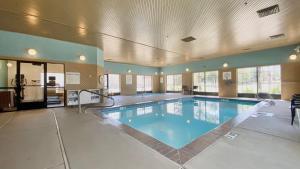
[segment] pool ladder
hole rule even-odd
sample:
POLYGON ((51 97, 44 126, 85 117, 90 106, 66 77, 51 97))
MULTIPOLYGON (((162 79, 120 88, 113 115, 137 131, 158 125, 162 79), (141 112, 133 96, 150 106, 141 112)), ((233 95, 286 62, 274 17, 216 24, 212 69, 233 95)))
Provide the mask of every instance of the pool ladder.
POLYGON ((115 101, 114 98, 106 95, 91 91, 84 89, 82 90, 80 90, 78 96, 78 109, 79 113, 85 113, 85 111, 89 108, 98 108, 113 107, 115 105, 115 101), (100 103, 104 103, 101 101, 101 97, 110 99, 111 101, 112 99, 112 104, 108 105, 98 105, 92 104, 95 106, 90 105, 90 106, 85 108, 84 112, 82 112, 82 105, 80 101, 81 100, 80 97, 82 92, 86 92, 96 95, 100 96, 100 103))

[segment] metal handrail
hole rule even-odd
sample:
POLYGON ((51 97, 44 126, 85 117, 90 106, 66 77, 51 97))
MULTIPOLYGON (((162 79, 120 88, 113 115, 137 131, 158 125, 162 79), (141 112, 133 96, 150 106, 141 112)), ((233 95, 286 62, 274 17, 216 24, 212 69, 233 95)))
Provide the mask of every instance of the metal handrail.
POLYGON ((271 94, 267 93, 257 93, 256 96, 257 99, 260 100, 261 100, 268 103, 272 106, 273 105, 275 105, 275 102, 272 100, 274 99, 271 94), (269 97, 267 98, 261 97, 261 95, 264 95, 269 97))
POLYGON ((80 101, 80 95, 82 92, 86 92, 94 94, 100 96, 105 97, 111 100, 112 100, 112 104, 111 105, 107 105, 103 106, 103 105, 100 106, 100 105, 96 107, 112 107, 115 105, 115 101, 114 98, 113 98, 109 96, 108 96, 95 92, 84 89, 82 90, 80 90, 78 96, 79 94, 78 99, 78 105, 79 113, 82 113, 82 109, 80 101))

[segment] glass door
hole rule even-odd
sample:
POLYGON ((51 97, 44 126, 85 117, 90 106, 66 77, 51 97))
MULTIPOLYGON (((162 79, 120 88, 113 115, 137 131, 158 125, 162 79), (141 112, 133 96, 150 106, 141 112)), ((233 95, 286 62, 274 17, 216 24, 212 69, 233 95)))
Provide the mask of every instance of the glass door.
MULTIPOLYGON (((60 107, 64 106, 64 78, 65 80, 64 71, 64 64, 48 63, 47 64, 47 74, 46 78, 47 94, 47 107, 60 107)), ((42 81, 44 81, 43 75, 42 77, 41 75, 42 81)))
POLYGON ((16 80, 17 80, 17 92, 18 108, 21 109, 45 108, 47 104, 46 101, 46 90, 45 86, 46 74, 45 75, 46 69, 46 64, 44 63, 38 62, 34 62, 18 61, 16 80))

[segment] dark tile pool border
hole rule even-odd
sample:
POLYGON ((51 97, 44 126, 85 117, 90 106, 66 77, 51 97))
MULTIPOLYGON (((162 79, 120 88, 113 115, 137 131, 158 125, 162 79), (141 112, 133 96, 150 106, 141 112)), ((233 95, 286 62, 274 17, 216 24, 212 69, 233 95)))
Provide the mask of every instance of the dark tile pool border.
MULTIPOLYGON (((235 117, 214 129, 207 133, 201 136, 192 142, 183 147, 179 149, 176 149, 154 138, 135 129, 129 126, 120 123, 110 119, 107 119, 100 114, 102 113, 95 112, 93 113, 97 116, 102 120, 106 121, 111 124, 117 127, 124 132, 138 140, 149 147, 155 150, 166 157, 175 162, 182 165, 195 156, 212 144, 218 139, 228 133, 231 129, 239 124, 245 120, 254 112, 249 111, 241 114, 235 117)), ((165 99, 158 101, 150 101, 145 104, 152 103, 163 101, 176 100, 183 98, 175 98, 173 99, 165 99)), ((216 98, 216 99, 239 100, 235 98, 216 98)), ((112 109, 125 106, 130 106, 128 105, 121 105, 108 109, 112 109)), ((131 105, 137 105, 144 104, 146 103, 136 103, 131 105)), ((247 100, 241 99, 240 101, 253 101, 255 100, 247 100)), ((210 97, 199 97, 202 98, 206 98, 210 99, 210 97)))

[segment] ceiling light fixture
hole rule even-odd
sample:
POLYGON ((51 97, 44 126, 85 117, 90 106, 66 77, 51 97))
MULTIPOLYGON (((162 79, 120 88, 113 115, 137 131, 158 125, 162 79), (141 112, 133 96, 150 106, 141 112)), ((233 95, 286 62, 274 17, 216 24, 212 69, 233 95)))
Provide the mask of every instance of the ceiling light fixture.
POLYGON ((158 72, 155 72, 155 75, 158 75, 158 72))
POLYGON ((227 68, 228 67, 228 63, 225 62, 223 65, 224 68, 227 68))
POLYGON ((185 71, 188 72, 190 71, 189 68, 186 68, 185 71))
POLYGON ((79 56, 79 57, 81 61, 85 61, 86 60, 86 56, 82 55, 79 56))
POLYGON ((127 72, 130 73, 132 72, 130 68, 127 72))
POLYGON ((162 75, 165 73, 163 72, 159 73, 162 75))
POLYGON ((295 54, 293 54, 289 56, 289 59, 292 60, 296 60, 297 59, 297 55, 295 54))
POLYGON ((7 67, 12 67, 13 66, 12 63, 7 63, 7 67))
POLYGON ((27 53, 31 56, 35 56, 37 53, 38 52, 34 49, 31 48, 27 50, 27 53))

